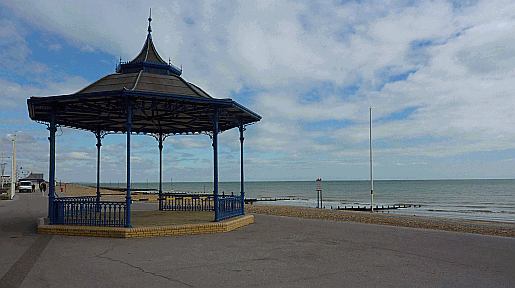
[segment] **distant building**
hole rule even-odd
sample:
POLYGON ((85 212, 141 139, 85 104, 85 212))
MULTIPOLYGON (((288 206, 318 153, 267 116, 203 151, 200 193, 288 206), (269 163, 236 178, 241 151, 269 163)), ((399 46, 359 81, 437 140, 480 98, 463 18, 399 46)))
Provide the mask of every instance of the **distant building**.
POLYGON ((37 185, 42 182, 46 182, 45 181, 43 177, 44 177, 44 173, 32 173, 27 177, 22 179, 18 179, 21 181, 30 181, 34 184, 37 185))

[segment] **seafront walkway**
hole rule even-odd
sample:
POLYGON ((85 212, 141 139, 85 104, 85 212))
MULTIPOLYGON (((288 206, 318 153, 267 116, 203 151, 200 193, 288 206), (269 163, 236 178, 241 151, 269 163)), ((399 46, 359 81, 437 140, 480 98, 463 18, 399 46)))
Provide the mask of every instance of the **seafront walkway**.
MULTIPOLYGON (((255 214, 255 223, 227 233, 129 239, 49 235, 35 234, 36 220, 46 215, 48 198, 37 194, 18 194, 13 201, 0 201, 0 287, 256 287, 488 287, 515 287, 515 238, 358 223, 294 218, 255 214)), ((157 209, 150 203, 134 203, 134 210, 157 209)))

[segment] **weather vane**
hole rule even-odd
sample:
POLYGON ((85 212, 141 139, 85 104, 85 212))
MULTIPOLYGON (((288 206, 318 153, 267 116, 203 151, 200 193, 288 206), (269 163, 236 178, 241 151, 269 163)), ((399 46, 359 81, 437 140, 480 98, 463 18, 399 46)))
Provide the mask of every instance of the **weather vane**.
POLYGON ((151 7, 150 10, 150 14, 148 19, 149 23, 148 29, 149 35, 152 31, 151 26, 152 17, 151 19, 151 7))

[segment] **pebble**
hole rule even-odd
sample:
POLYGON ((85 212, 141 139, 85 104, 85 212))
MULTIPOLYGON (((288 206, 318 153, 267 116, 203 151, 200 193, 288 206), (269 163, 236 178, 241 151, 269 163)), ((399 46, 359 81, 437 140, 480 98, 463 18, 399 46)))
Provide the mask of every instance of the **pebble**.
POLYGON ((254 205, 245 205, 246 212, 251 213, 282 216, 309 219, 316 219, 336 221, 342 221, 359 222, 363 223, 406 227, 443 230, 466 233, 470 233, 508 237, 515 238, 515 225, 505 224, 507 223, 500 224, 491 222, 477 221, 464 221, 442 218, 433 218, 425 217, 418 219, 412 216, 386 214, 380 213, 373 214, 369 212, 336 211, 332 210, 290 206, 254 205))

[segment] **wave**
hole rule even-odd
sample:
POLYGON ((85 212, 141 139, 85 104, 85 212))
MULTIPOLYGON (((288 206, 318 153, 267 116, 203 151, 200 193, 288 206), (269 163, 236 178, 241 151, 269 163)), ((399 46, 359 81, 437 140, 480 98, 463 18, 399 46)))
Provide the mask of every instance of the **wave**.
POLYGON ((434 212, 454 213, 488 213, 507 214, 515 214, 515 212, 513 211, 494 211, 482 209, 468 210, 457 210, 437 209, 428 209, 425 211, 434 212))
POLYGON ((483 209, 488 207, 489 206, 471 205, 466 205, 462 207, 471 208, 478 208, 482 209, 481 208, 483 209))

